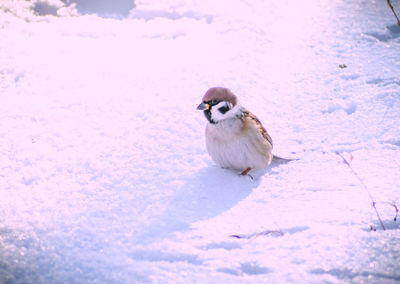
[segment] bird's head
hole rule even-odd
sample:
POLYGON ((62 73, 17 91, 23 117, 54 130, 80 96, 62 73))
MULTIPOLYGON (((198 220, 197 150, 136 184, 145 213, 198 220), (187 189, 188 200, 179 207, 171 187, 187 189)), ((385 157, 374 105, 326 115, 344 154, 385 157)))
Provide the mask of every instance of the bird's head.
POLYGON ((215 87, 208 90, 204 96, 201 104, 196 108, 199 110, 203 110, 205 115, 207 119, 210 123, 215 124, 223 120, 231 118, 236 117, 240 111, 238 107, 238 99, 229 89, 221 87, 215 87))

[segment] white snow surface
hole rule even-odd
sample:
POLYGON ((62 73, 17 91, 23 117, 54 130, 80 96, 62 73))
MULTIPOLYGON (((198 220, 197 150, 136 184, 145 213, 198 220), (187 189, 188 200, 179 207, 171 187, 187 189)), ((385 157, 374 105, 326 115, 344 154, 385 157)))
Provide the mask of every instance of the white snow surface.
MULTIPOLYGON (((386 1, 307 0, 231 1, 198 0, 138 1, 128 17, 116 19, 72 13, 58 1, 55 15, 34 15, 25 1, 5 1, 0 7, 0 283, 394 283, 400 281, 400 224, 394 220, 395 204, 400 207, 400 30, 386 1), (261 120, 273 139, 275 154, 300 159, 285 163, 276 163, 253 179, 218 167, 206 153, 204 134, 206 119, 196 108, 206 90, 214 86, 226 86, 238 95, 242 103, 261 120), (373 200, 386 229, 382 229, 372 204, 373 200), (344 156, 352 168, 347 166, 336 152, 344 156)), ((399 14, 400 3, 392 1, 399 14)))

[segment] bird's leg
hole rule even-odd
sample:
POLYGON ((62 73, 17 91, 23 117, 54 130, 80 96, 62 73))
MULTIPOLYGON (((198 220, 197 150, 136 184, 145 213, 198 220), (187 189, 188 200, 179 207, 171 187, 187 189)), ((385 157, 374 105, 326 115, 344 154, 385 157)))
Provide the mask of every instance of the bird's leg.
POLYGON ((248 168, 242 172, 241 173, 240 175, 244 176, 248 174, 251 169, 252 168, 248 168))
POLYGON ((249 174, 248 173, 250 172, 251 168, 248 168, 239 174, 242 176, 247 176, 245 175, 249 176, 253 181, 253 177, 249 174))

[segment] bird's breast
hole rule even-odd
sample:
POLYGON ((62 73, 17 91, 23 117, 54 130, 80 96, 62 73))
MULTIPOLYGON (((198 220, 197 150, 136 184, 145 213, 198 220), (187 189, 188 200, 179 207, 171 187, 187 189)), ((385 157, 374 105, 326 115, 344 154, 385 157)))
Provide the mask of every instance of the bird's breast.
POLYGON ((243 128, 243 122, 239 119, 228 121, 223 123, 213 124, 208 124, 206 130, 206 141, 207 151, 215 162, 224 168, 239 170, 244 170, 248 168, 264 168, 269 162, 268 154, 270 151, 262 145, 258 145, 258 142, 254 134, 250 133, 248 129, 243 128))

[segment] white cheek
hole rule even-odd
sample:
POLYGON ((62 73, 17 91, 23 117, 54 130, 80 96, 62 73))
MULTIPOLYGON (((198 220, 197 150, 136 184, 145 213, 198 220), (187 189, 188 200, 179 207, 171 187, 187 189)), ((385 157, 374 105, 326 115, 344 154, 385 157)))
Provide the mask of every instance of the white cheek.
POLYGON ((229 105, 230 109, 232 106, 232 105, 226 102, 220 102, 212 107, 211 112, 212 119, 215 121, 220 121, 233 116, 231 110, 228 111, 224 114, 221 113, 218 109, 225 106, 229 105))
POLYGON ((217 109, 214 108, 211 110, 212 118, 214 121, 219 121, 225 119, 226 117, 225 118, 226 113, 224 114, 223 114, 217 109))

